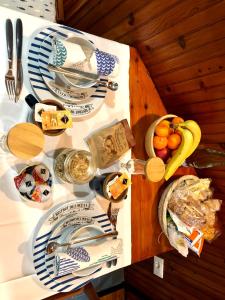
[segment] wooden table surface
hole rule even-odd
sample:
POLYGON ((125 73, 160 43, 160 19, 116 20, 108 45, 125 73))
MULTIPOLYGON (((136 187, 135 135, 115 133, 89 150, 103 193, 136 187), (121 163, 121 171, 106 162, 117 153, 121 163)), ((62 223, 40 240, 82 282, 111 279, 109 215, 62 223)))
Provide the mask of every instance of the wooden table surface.
MULTIPOLYGON (((156 183, 149 182, 144 176, 138 175, 132 177, 132 198, 131 209, 132 243, 132 263, 137 262, 170 250, 172 249, 163 233, 160 237, 161 229, 158 220, 158 204, 161 192, 164 186, 168 184, 163 181, 156 183)), ((144 147, 145 135, 147 129, 156 118, 167 113, 167 112, 151 79, 148 72, 143 63, 138 53, 134 48, 130 48, 130 69, 129 73, 130 77, 130 101, 131 123, 131 127, 136 141, 136 145, 133 149, 133 157, 141 159, 147 159, 148 157, 144 147)), ((176 175, 194 174, 193 168, 180 168, 176 175)))

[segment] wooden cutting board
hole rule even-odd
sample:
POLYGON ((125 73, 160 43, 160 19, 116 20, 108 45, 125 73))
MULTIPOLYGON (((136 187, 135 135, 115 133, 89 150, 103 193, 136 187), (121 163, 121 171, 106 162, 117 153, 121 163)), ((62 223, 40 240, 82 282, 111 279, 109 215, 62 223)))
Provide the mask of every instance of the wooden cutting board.
POLYGON ((36 156, 43 150, 44 144, 44 135, 41 129, 35 125, 31 123, 20 123, 11 128, 7 136, 7 145, 9 149, 10 152, 14 155, 19 158, 26 159, 30 159, 36 156))

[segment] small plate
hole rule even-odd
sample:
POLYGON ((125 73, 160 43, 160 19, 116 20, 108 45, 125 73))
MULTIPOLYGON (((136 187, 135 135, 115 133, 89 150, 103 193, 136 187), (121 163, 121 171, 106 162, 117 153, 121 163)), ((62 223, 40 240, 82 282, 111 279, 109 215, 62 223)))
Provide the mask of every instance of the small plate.
POLYGON ((40 283, 46 287, 57 292, 66 292, 74 290, 81 287, 94 277, 97 272, 101 269, 101 267, 92 275, 84 277, 71 275, 59 277, 53 276, 54 272, 51 268, 55 265, 55 255, 53 254, 46 259, 46 247, 50 241, 57 241, 61 235, 60 231, 57 237, 58 232, 57 227, 61 228, 71 225, 67 222, 70 222, 72 218, 76 217, 81 219, 82 215, 84 225, 87 221, 87 217, 94 220, 103 230, 104 232, 108 232, 112 231, 112 226, 107 216, 99 205, 95 199, 93 194, 89 194, 84 201, 84 198, 61 203, 50 209, 40 220, 35 230, 33 242, 33 261, 35 270, 40 283))

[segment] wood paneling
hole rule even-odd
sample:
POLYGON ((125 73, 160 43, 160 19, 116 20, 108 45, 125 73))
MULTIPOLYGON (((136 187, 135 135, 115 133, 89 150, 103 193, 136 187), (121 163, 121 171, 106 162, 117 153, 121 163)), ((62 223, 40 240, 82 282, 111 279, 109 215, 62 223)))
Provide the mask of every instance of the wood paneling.
MULTIPOLYGON (((182 116, 186 118, 192 118, 199 122, 202 129, 202 143, 208 143, 212 148, 216 144, 225 142, 225 135, 224 131, 225 125, 225 0, 163 0, 139 1, 129 0, 121 1, 113 0, 109 2, 96 0, 88 1, 81 0, 72 5, 70 0, 65 2, 65 15, 68 15, 67 24, 74 26, 82 30, 121 42, 129 44, 136 47, 149 71, 152 78, 168 111, 182 116), (66 3, 70 1, 70 6, 66 3)), ((215 184, 220 184, 221 190, 221 181, 215 180, 215 184)), ((209 169, 206 174, 211 174, 209 169)))
POLYGON ((161 257, 165 259, 164 272, 164 278, 163 280, 153 275, 153 259, 146 260, 142 262, 133 265, 126 268, 125 273, 125 279, 126 283, 140 293, 147 297, 147 299, 166 299, 199 299, 203 298, 207 300, 216 299, 225 299, 225 280, 224 273, 225 265, 223 248, 225 243, 225 238, 222 236, 212 244, 205 244, 200 258, 191 252, 186 259, 174 251, 161 255, 161 257))

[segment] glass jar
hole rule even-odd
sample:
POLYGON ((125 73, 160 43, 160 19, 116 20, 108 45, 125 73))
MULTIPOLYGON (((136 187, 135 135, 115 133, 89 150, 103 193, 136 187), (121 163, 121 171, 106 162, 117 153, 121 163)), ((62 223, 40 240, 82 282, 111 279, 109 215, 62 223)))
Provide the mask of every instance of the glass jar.
POLYGON ((96 165, 94 161, 90 152, 83 150, 70 149, 66 149, 59 153, 55 160, 54 165, 54 171, 57 177, 63 181, 69 183, 79 184, 83 184, 88 182, 95 176, 96 172, 96 165))

